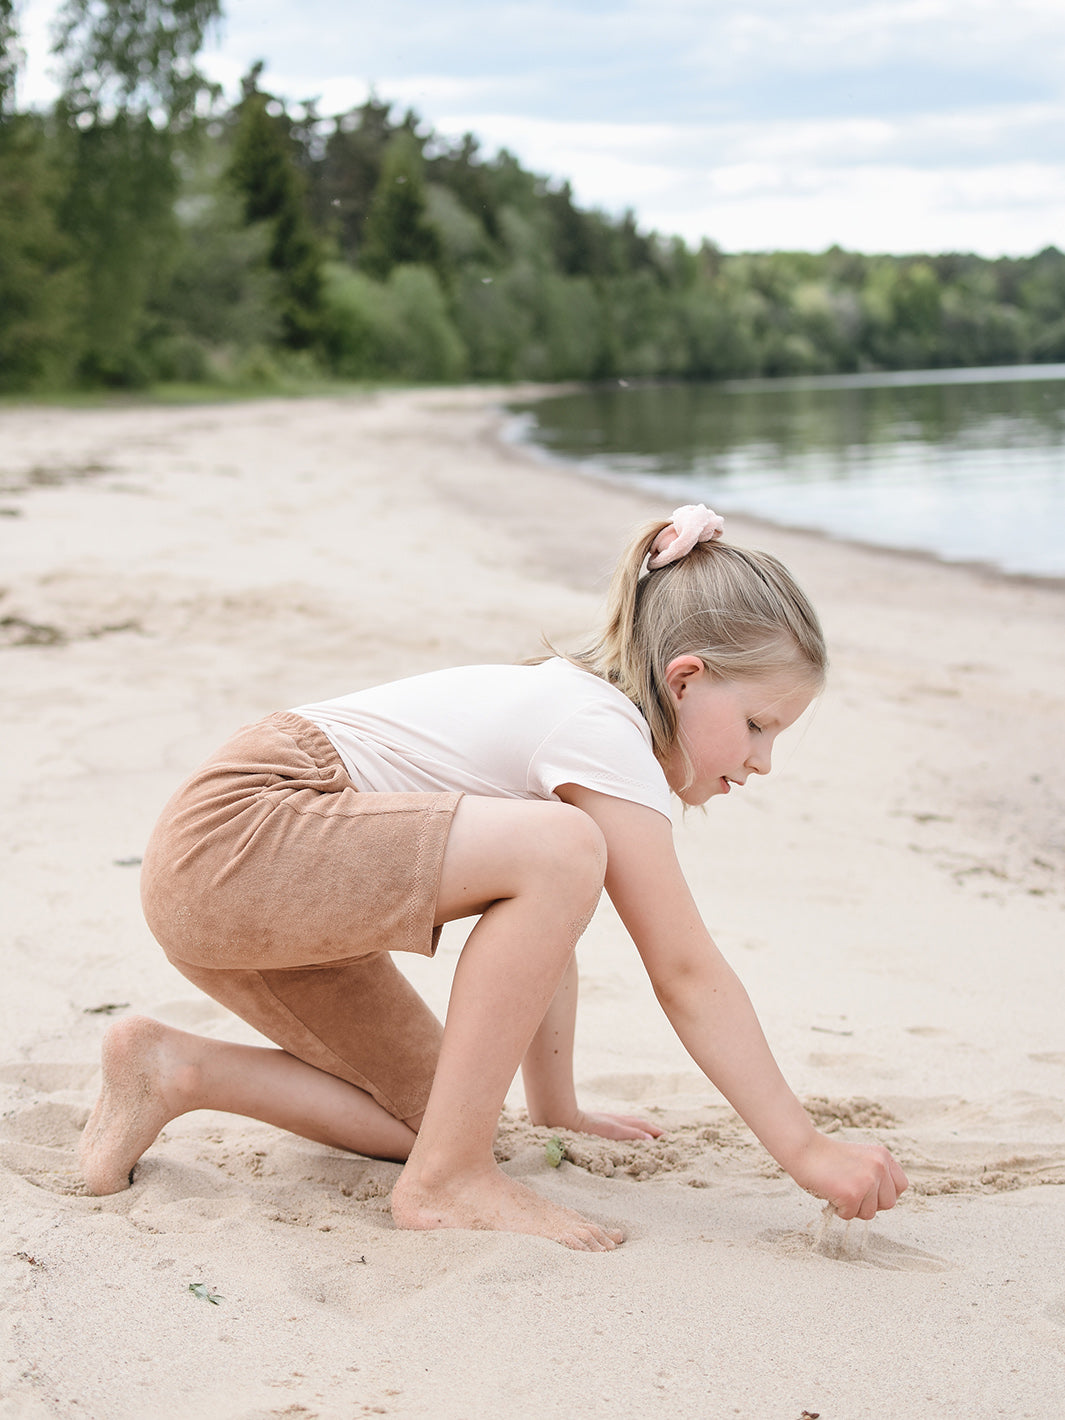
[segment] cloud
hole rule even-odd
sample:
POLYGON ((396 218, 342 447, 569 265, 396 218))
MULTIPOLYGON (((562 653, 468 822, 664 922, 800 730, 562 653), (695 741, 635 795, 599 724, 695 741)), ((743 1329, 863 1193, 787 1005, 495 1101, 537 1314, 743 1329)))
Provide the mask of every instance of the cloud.
POLYGON ((1065 17, 1057 0, 1012 0, 1008 6, 983 0, 748 0, 744 6, 712 0, 623 0, 619 2, 458 0, 445 6, 423 0, 389 0, 388 5, 328 0, 231 0, 224 29, 226 51, 268 58, 311 85, 351 74, 382 89, 384 77, 435 76, 452 82, 512 84, 511 113, 568 120, 705 122, 717 119, 905 112, 915 106, 926 111, 1060 95, 1065 71, 1065 17))
POLYGON ((708 125, 575 124, 494 114, 453 114, 441 120, 440 130, 456 134, 472 127, 490 150, 507 146, 536 171, 571 180, 579 201, 616 214, 631 205, 644 225, 697 244, 705 236, 727 250, 768 249, 781 245, 818 251, 835 243, 866 251, 973 250, 988 255, 1028 253, 1060 241, 1065 230, 1065 165, 1057 137, 1065 123, 1065 106, 1035 104, 1023 110, 994 110, 968 115, 913 115, 893 122, 857 118, 834 123, 817 120, 789 124, 775 121, 708 125))
MULTIPOLYGON (((266 59, 265 85, 292 102, 318 97, 320 113, 338 113, 362 103, 370 87, 446 135, 475 132, 488 154, 505 145, 535 171, 572 181, 579 200, 615 213, 632 206, 643 225, 696 240, 707 235, 729 249, 841 245, 886 250, 968 248, 988 253, 1033 251, 1065 234, 1061 195, 1065 109, 1065 9, 1055 0, 792 0, 549 0, 308 0, 229 0, 217 43, 204 55, 207 68, 233 98, 253 60, 266 59)), ((39 58, 42 21, 53 0, 26 0, 23 27, 39 58)))

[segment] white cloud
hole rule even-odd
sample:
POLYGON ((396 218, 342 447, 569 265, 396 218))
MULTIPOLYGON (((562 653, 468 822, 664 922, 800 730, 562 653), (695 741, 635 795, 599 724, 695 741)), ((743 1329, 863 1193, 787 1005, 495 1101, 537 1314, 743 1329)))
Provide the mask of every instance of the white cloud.
MULTIPOLYGON (((1065 5, 1056 0, 790 0, 569 0, 373 0, 228 0, 218 42, 205 53, 206 66, 232 98, 252 61, 266 59, 265 85, 293 102, 318 97, 324 114, 361 104, 373 83, 381 98, 415 110, 440 133, 475 132, 488 154, 505 145, 534 171, 571 180, 579 200, 615 213, 632 206, 642 224, 694 240, 708 236, 728 249, 841 245, 880 250, 974 249, 985 253, 1030 251, 1065 238, 1061 133, 1065 130, 1065 5)), ((31 59, 21 97, 45 101, 46 22, 55 0, 25 0, 22 27, 31 59)))
POLYGON ((685 182, 655 201, 663 230, 683 234, 691 241, 708 232, 725 250, 789 248, 820 251, 833 244, 865 252, 975 251, 988 256, 1029 254, 1051 244, 1060 244, 1065 230, 1065 165, 926 171, 888 166, 854 169, 777 169, 753 166, 721 170, 701 192, 696 184, 685 182))
POLYGON ((973 115, 973 129, 962 116, 915 116, 897 124, 859 119, 836 123, 762 123, 691 126, 564 123, 516 118, 505 114, 454 114, 440 122, 442 132, 475 129, 490 149, 507 146, 535 171, 571 180, 579 201, 616 213, 632 205, 645 225, 696 244, 706 236, 727 250, 790 247, 819 250, 834 244, 867 251, 972 250, 988 255, 1029 253, 1065 239, 1065 161, 980 161, 982 134, 1013 124, 1020 136, 1060 132, 1065 115, 1055 107, 1035 106, 1021 113, 973 115), (924 160, 929 145, 954 155, 929 166, 924 160))

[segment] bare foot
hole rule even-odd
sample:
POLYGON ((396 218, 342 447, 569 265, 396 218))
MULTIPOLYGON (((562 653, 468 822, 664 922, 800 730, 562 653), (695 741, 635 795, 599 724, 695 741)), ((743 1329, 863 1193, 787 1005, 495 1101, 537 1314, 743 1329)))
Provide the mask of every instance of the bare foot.
POLYGON ((494 1167, 463 1176, 434 1187, 425 1186, 406 1168, 394 1188, 391 1201, 392 1215, 398 1227, 405 1229, 461 1228, 504 1231, 546 1237, 575 1250, 609 1251, 625 1240, 622 1231, 604 1228, 572 1210, 550 1202, 494 1167))
POLYGON ((79 1152, 80 1171, 93 1195, 106 1195, 125 1190, 131 1184, 133 1167, 167 1122, 183 1111, 174 1106, 169 1081, 182 1062, 176 1058, 176 1043, 184 1034, 146 1017, 130 1017, 114 1023, 103 1038, 101 1055, 103 1078, 100 1096, 84 1130, 79 1152))

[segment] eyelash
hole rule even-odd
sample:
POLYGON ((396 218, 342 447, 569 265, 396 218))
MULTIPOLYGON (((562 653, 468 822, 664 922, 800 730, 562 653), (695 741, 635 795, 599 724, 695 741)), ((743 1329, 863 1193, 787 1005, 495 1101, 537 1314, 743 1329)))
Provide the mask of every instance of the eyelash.
POLYGON ((762 727, 752 720, 748 719, 747 724, 750 730, 755 733, 762 733, 762 727))

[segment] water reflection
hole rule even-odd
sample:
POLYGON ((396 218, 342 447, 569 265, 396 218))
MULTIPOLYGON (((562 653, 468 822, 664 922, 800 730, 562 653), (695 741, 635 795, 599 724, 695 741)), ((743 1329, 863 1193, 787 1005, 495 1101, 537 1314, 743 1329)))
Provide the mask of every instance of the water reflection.
POLYGON ((986 560, 1009 570, 1065 576, 1065 541, 1057 531, 1065 524, 1065 366, 1024 370, 944 372, 815 380, 599 388, 521 406, 526 436, 553 453, 686 499, 707 498, 729 508, 882 544, 925 549, 946 557, 986 560))

